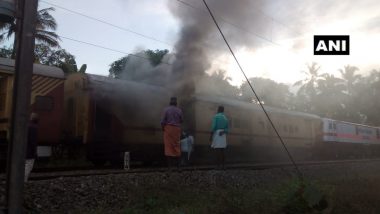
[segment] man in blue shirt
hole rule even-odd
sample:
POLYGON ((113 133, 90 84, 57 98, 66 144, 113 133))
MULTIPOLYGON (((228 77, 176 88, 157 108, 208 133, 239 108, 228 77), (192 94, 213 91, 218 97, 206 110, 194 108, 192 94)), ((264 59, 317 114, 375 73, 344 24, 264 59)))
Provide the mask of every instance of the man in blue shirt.
POLYGON ((228 120, 227 118, 224 114, 224 108, 223 106, 219 106, 217 112, 217 114, 213 117, 212 124, 212 129, 210 138, 211 144, 212 142, 211 147, 216 150, 217 163, 217 167, 220 168, 224 169, 225 167, 225 151, 224 151, 227 146, 226 134, 228 133, 228 120))

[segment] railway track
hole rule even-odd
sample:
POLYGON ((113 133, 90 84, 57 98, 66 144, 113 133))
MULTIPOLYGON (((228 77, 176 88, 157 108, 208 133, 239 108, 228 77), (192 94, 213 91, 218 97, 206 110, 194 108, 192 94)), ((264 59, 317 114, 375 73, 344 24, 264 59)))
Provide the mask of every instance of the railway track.
MULTIPOLYGON (((59 178, 66 177, 83 177, 87 176, 110 175, 120 174, 135 173, 141 173, 164 172, 169 172, 168 168, 164 167, 138 168, 134 168, 127 170, 123 169, 107 168, 97 169, 90 167, 86 169, 64 168, 68 170, 59 169, 59 171, 55 170, 54 172, 46 172, 46 170, 40 170, 40 172, 32 172, 30 179, 31 181, 46 180, 59 178)), ((292 167, 292 165, 289 161, 284 163, 279 163, 241 164, 231 164, 227 165, 225 170, 262 170, 275 168, 279 168, 292 167)), ((297 162, 298 166, 326 165, 356 163, 365 162, 380 161, 380 159, 362 159, 360 160, 347 160, 325 161, 315 161, 297 162)), ((206 166, 197 166, 183 167, 179 169, 173 169, 172 172, 194 171, 198 171, 215 170, 215 166, 208 165, 206 166)))

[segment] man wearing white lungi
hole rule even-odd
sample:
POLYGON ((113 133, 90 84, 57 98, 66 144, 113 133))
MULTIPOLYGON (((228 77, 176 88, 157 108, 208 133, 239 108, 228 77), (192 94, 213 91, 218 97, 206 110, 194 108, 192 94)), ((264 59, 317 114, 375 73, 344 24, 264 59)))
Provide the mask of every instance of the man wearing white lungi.
POLYGON ((225 158, 224 151, 227 146, 226 134, 228 133, 228 120, 226 116, 224 114, 224 108, 223 106, 219 106, 217 112, 217 114, 213 117, 212 124, 212 130, 210 138, 211 144, 212 142, 211 147, 216 150, 217 164, 217 168, 220 168, 225 169, 225 158))

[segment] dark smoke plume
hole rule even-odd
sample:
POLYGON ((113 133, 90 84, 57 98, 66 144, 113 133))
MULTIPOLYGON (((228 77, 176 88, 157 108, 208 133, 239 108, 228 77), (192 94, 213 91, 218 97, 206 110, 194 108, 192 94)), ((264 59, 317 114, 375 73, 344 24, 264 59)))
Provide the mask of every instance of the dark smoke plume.
MULTIPOLYGON (((205 75, 205 71, 210 69, 212 58, 216 57, 222 54, 228 54, 227 49, 216 27, 201 0, 187 0, 184 5, 180 2, 174 3, 169 0, 169 7, 172 12, 181 22, 181 28, 180 35, 175 47, 175 51, 176 55, 172 72, 180 88, 178 93, 184 96, 188 96, 194 93, 196 88, 196 83, 205 75)), ((261 14, 252 10, 254 1, 250 1, 212 0, 208 0, 209 5, 215 13, 216 18, 221 24, 222 29, 226 33, 227 39, 230 39, 232 45, 236 48, 252 45, 257 41, 257 37, 252 36, 249 32, 255 30, 257 34, 262 34, 263 37, 268 36, 268 29, 266 26, 267 19, 261 14), (243 29, 247 33, 240 33, 243 29)))

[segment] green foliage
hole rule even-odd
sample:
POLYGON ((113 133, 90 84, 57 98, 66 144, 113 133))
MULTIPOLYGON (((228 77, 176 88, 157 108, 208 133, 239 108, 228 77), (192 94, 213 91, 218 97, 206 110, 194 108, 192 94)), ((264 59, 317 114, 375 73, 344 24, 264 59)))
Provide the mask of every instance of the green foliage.
MULTIPOLYGON (((66 73, 85 73, 88 65, 84 64, 78 70, 76 61, 74 56, 68 52, 64 49, 58 48, 53 48, 47 45, 43 44, 37 44, 35 47, 35 63, 43 64, 44 65, 55 66, 60 68, 66 73)), ((11 58, 14 50, 10 47, 4 47, 0 49, 0 57, 11 58)))
POLYGON ((85 73, 87 66, 86 64, 82 65, 80 69, 78 70, 77 64, 75 58, 75 56, 71 54, 64 49, 58 48, 51 48, 50 46, 43 44, 37 44, 35 47, 35 61, 41 64, 59 67, 67 74, 68 73, 75 73, 79 72, 81 73, 85 73))
POLYGON ((147 49, 149 50, 141 51, 133 55, 129 55, 121 58, 117 60, 110 64, 109 74, 111 77, 118 78, 122 78, 127 79, 125 77, 129 76, 131 79, 135 79, 133 77, 138 75, 139 74, 134 74, 134 71, 130 69, 127 69, 127 67, 130 63, 135 62, 132 60, 136 59, 140 60, 139 63, 142 64, 146 61, 150 62, 151 66, 155 67, 159 65, 162 61, 163 57, 170 51, 166 50, 158 50, 158 49, 154 51, 147 49))
POLYGON ((7 47, 5 46, 1 48, 0 51, 0 57, 5 58, 11 58, 13 51, 14 50, 10 47, 7 47))
POLYGON ((326 194, 322 193, 322 188, 316 184, 304 181, 297 180, 290 181, 285 187, 282 191, 281 195, 285 198, 283 209, 282 208, 283 213, 296 214, 313 213, 320 212, 328 208, 328 203, 326 199, 326 194))
MULTIPOLYGON (((51 47, 59 47, 59 37, 54 31, 56 30, 57 26, 56 21, 52 15, 49 13, 55 10, 53 7, 49 7, 51 8, 45 8, 40 10, 39 9, 37 14, 36 33, 36 42, 39 44, 45 44, 51 47)), ((15 32, 16 30, 16 26, 15 22, 11 23, 0 23, 0 42, 11 38, 15 32)))
POLYGON ((215 95, 232 98, 236 99, 239 95, 239 88, 235 86, 232 86, 229 81, 232 79, 226 76, 226 71, 222 70, 218 70, 210 75, 205 75, 201 80, 197 82, 197 92, 208 94, 215 95))
POLYGON ((163 58, 169 51, 167 49, 163 50, 159 50, 157 49, 154 51, 150 50, 146 50, 145 53, 148 57, 152 66, 156 66, 160 64, 161 63, 163 58))
POLYGON ((35 47, 35 61, 41 64, 55 66, 60 67, 62 68, 64 63, 65 64, 76 65, 75 61, 75 57, 64 49, 58 48, 51 48, 50 46, 42 44, 37 44, 35 47))
MULTIPOLYGON (((278 83, 270 79, 260 78, 259 76, 254 78, 250 78, 249 80, 263 104, 270 106, 283 108, 286 109, 292 109, 292 105, 291 102, 293 98, 293 94, 289 90, 289 86, 281 83, 278 83)), ((240 86, 241 94, 241 98, 245 101, 258 103, 258 102, 251 89, 247 82, 245 82, 240 86)))
POLYGON ((114 61, 110 66, 109 72, 111 77, 118 78, 120 78, 122 72, 123 72, 126 65, 130 59, 130 56, 125 56, 127 57, 123 57, 118 60, 114 61))

